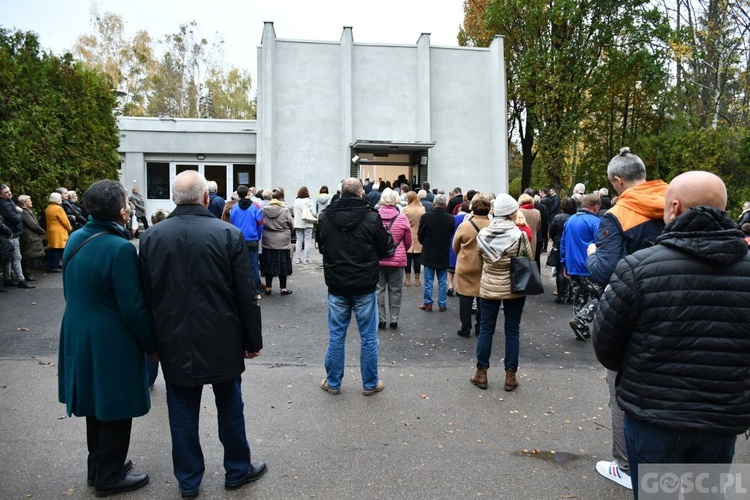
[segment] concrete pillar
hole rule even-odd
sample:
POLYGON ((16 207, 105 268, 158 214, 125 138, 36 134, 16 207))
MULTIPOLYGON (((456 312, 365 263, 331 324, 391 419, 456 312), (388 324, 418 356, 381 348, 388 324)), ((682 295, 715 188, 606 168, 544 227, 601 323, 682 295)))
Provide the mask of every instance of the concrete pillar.
POLYGON ((340 72, 341 76, 340 85, 341 112, 340 123, 340 160, 342 178, 349 178, 351 169, 350 144, 354 142, 353 131, 353 82, 352 78, 353 56, 353 35, 351 27, 344 27, 340 42, 340 72))
POLYGON ((508 193, 508 180, 507 122, 507 84, 504 57, 504 40, 502 36, 495 36, 490 46, 490 117, 492 152, 490 167, 492 175, 491 180, 493 188, 497 193, 508 193))
POLYGON ((430 68, 430 33, 422 33, 417 43, 417 132, 417 141, 431 141, 431 91, 430 68))
POLYGON ((275 126, 274 74, 273 69, 275 60, 276 37, 273 22, 265 22, 261 43, 257 50, 258 80, 257 139, 256 186, 270 186, 275 185, 275 126))

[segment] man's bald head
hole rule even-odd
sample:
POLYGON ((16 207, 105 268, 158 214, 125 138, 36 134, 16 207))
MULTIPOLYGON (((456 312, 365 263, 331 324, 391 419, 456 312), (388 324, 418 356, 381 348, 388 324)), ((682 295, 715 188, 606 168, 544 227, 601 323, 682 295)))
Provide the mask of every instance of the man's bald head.
POLYGON ((664 222, 668 223, 691 208, 697 206, 705 206, 725 211, 727 203, 727 194, 726 187, 722 180, 713 173, 702 171, 691 171, 679 175, 671 181, 665 193, 664 222))
POLYGON ((341 188, 341 196, 361 196, 361 192, 363 191, 363 186, 359 179, 355 178, 348 178, 342 181, 341 188))
POLYGON ((196 171, 192 170, 186 170, 175 177, 172 187, 173 194, 172 198, 176 205, 193 204, 200 204, 208 207, 208 185, 205 177, 196 171))

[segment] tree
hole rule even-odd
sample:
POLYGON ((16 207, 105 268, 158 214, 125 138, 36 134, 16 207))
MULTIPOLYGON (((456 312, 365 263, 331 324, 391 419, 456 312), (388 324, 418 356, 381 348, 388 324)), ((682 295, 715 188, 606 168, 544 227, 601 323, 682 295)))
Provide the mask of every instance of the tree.
POLYGON ((206 82, 208 102, 210 101, 213 118, 234 119, 254 119, 256 115, 256 107, 254 101, 251 97, 252 85, 252 79, 249 72, 233 68, 225 73, 214 69, 206 82))
POLYGON ((607 86, 613 81, 612 67, 605 56, 618 48, 625 49, 622 34, 636 31, 659 21, 645 0, 627 0, 623 2, 611 0, 586 1, 566 0, 466 0, 465 5, 465 24, 458 38, 468 44, 483 44, 497 33, 505 36, 509 113, 518 127, 509 127, 520 139, 523 156, 522 187, 528 187, 532 180, 532 163, 539 162, 534 181, 544 184, 572 185, 572 171, 578 156, 580 124, 589 117, 590 110, 606 93, 607 86), (484 30, 479 29, 478 17, 483 20, 484 30))
POLYGON ((104 75, 74 62, 70 53, 60 58, 41 50, 37 36, 33 33, 17 31, 13 32, 0 27, 0 145, 0 160, 3 182, 9 183, 17 194, 30 194, 42 206, 51 191, 60 186, 84 190, 92 183, 102 178, 119 179, 118 131, 112 111, 116 103, 109 81, 104 75))
POLYGON ((151 36, 145 30, 138 31, 132 38, 128 38, 125 32, 125 24, 120 15, 110 12, 99 13, 96 5, 92 6, 91 23, 95 30, 94 34, 83 35, 78 38, 73 51, 76 58, 88 66, 106 74, 111 80, 112 88, 126 93, 122 97, 122 113, 129 116, 141 116, 145 115, 151 81, 157 68, 157 63, 154 59, 151 36))
POLYGON ((168 34, 161 43, 166 49, 158 69, 150 109, 153 114, 180 117, 207 117, 201 111, 200 104, 206 97, 209 92, 206 82, 208 75, 219 70, 218 61, 222 57, 221 46, 224 41, 220 39, 209 45, 207 38, 199 38, 196 21, 180 25, 178 33, 168 34))

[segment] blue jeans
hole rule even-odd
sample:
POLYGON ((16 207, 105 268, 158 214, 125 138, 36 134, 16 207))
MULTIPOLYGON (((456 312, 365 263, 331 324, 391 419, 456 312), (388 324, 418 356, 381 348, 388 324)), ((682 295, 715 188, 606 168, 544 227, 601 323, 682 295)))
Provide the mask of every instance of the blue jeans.
POLYGON ((254 250, 248 245, 248 252, 250 260, 250 264, 252 268, 253 276, 253 288, 255 295, 260 294, 260 279, 259 264, 258 251, 256 246, 254 250))
POLYGON ((481 313, 480 333, 477 342, 477 368, 489 368, 492 345, 497 319, 502 304, 504 306, 505 360, 505 370, 511 369, 515 371, 518 367, 520 347, 520 323, 526 296, 514 299, 493 300, 482 298, 479 302, 481 313))
MULTIPOLYGON (((167 402, 172 443, 172 453, 174 472, 182 492, 193 492, 198 490, 205 470, 204 459, 199 438, 199 416, 203 386, 191 387, 178 386, 167 383, 167 402)), ((244 408, 241 391, 241 376, 227 382, 212 384, 215 397, 218 421, 218 434, 224 450, 225 483, 236 483, 246 477, 250 470, 251 454, 245 431, 244 408)))
POLYGON ((437 274, 438 286, 438 307, 447 307, 447 268, 433 268, 423 265, 424 271, 423 275, 424 291, 424 304, 433 304, 432 294, 433 290, 433 276, 437 274))
POLYGON ((684 463, 703 463, 732 464, 736 439, 736 435, 730 435, 691 431, 678 431, 659 426, 636 418, 626 413, 624 419, 624 432, 627 445, 628 458, 633 486, 634 499, 638 500, 638 476, 639 464, 684 463))
POLYGON ((378 384, 378 361, 379 341, 377 337, 378 314, 377 307, 377 293, 371 294, 360 296, 339 296, 328 293, 329 311, 328 318, 330 334, 325 360, 328 385, 333 389, 339 389, 344 374, 345 356, 345 342, 346 334, 351 318, 351 312, 354 311, 360 334, 361 340, 360 365, 364 390, 373 390, 378 384))

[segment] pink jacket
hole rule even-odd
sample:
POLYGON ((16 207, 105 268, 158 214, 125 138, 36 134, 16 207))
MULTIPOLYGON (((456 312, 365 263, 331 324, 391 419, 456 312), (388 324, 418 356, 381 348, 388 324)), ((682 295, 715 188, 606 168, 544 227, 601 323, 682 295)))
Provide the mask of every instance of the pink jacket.
POLYGON ((395 207, 388 205, 382 205, 379 210, 380 215, 384 225, 386 228, 394 217, 397 218, 389 230, 397 247, 394 256, 381 259, 379 263, 381 267, 405 267, 407 262, 406 257, 406 252, 412 243, 412 238, 411 227, 408 218, 395 207))

